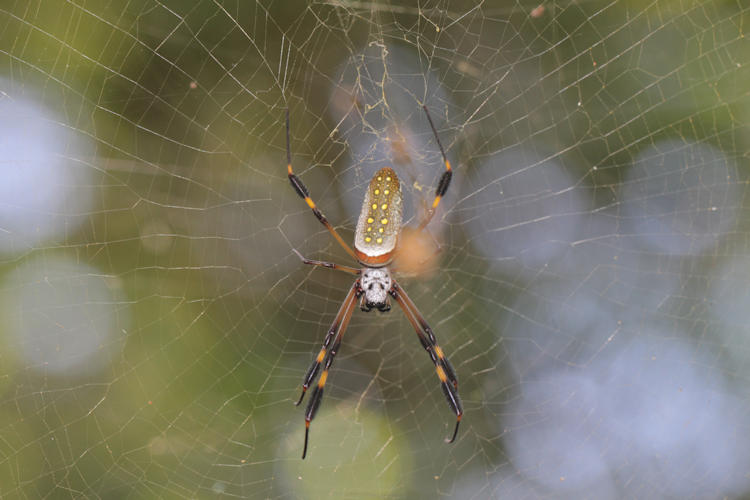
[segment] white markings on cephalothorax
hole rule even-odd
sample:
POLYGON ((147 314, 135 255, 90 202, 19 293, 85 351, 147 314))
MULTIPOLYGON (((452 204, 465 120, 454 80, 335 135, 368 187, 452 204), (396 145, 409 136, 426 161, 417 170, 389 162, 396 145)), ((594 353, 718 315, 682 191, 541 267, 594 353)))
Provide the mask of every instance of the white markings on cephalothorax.
POLYGON ((365 267, 362 272, 361 285, 365 295, 365 302, 371 306, 375 306, 385 304, 387 300, 388 292, 391 288, 392 284, 390 273, 387 267, 377 268, 371 268, 365 267))

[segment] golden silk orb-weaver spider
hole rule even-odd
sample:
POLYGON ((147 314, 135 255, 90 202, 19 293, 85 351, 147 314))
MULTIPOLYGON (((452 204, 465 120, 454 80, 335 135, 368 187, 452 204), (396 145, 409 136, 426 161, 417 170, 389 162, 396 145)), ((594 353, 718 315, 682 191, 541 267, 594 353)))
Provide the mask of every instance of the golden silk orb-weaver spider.
MULTIPOLYGON (((293 172, 291 161, 289 110, 286 111, 286 143, 289 180, 296 193, 303 198, 314 214, 339 243, 362 266, 357 268, 321 261, 307 259, 298 252, 293 250, 305 264, 339 270, 357 276, 324 339, 322 347, 309 368, 303 380, 302 393, 296 405, 301 403, 307 390, 315 379, 322 364, 323 370, 315 386, 305 412, 305 434, 302 458, 306 457, 310 424, 319 408, 330 368, 339 349, 356 304, 359 299, 361 310, 367 312, 375 308, 382 312, 390 311, 390 296, 397 302, 414 328, 421 344, 431 358, 448 404, 457 417, 453 435, 445 442, 452 443, 456 438, 463 411, 457 388, 458 384, 454 369, 439 346, 432 330, 413 302, 392 276, 389 267, 397 250, 402 218, 402 200, 400 182, 394 170, 389 167, 381 168, 373 177, 366 192, 356 228, 353 250, 341 237, 318 208, 310 196, 307 188, 293 172)), ((432 218, 451 181, 452 170, 426 106, 422 106, 442 155, 445 170, 438 183, 433 204, 416 230, 421 232, 432 218)))

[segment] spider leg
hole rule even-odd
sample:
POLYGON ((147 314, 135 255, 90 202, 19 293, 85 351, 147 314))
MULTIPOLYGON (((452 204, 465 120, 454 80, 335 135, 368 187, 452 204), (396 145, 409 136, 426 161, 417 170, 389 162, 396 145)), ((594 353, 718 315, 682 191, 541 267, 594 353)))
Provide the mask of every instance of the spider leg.
POLYGON ((286 141, 287 151, 288 177, 293 188, 298 195, 303 198, 318 219, 335 238, 342 247, 357 261, 356 255, 349 245, 341 237, 318 208, 310 196, 307 188, 297 176, 293 172, 291 161, 290 134, 290 128, 289 111, 287 108, 286 113, 286 141))
POLYGON ((315 260, 307 259, 299 252, 295 249, 292 249, 294 252, 302 261, 305 264, 324 267, 336 270, 340 270, 354 275, 361 275, 361 269, 340 265, 335 263, 315 260))
POLYGON ((456 415, 456 424, 451 438, 445 441, 451 443, 455 440, 463 413, 462 405, 457 390, 458 383, 454 369, 439 346, 431 329, 403 289, 394 282, 389 292, 394 299, 402 308, 415 330, 423 347, 428 353, 436 368, 436 372, 440 380, 443 391, 447 401, 452 410, 456 415))
POLYGON ((423 105, 423 108, 427 116, 428 121, 432 130, 440 150, 446 170, 442 175, 437 186, 434 200, 432 205, 428 210, 423 221, 419 224, 418 229, 420 231, 424 229, 433 217, 442 198, 445 194, 450 184, 452 176, 452 167, 446 156, 433 122, 428 111, 427 107, 423 105))
POLYGON ((307 389, 315 378, 321 364, 325 360, 324 369, 308 403, 305 413, 305 438, 302 458, 305 458, 307 449, 310 423, 314 417, 322 399, 324 386, 327 380, 328 372, 341 343, 342 338, 350 320, 357 301, 362 292, 358 279, 356 280, 343 302, 333 322, 326 335, 323 346, 308 370, 303 382, 302 394, 295 405, 299 405, 303 399, 307 389), (328 347, 334 337, 335 339, 329 351, 328 347))
POLYGON ((404 310, 408 318, 413 325, 423 347, 431 353, 430 348, 434 348, 434 353, 438 358, 445 371, 447 378, 457 390, 458 384, 454 369, 442 350, 437 343, 437 340, 431 328, 427 323, 403 288, 394 282, 390 293, 397 300, 404 310))
POLYGON ((350 289, 341 306, 332 324, 328 330, 324 339, 323 346, 309 368, 303 380, 302 392, 298 400, 295 404, 297 406, 301 403, 308 388, 316 376, 321 364, 325 358, 329 345, 340 329, 344 320, 347 315, 351 316, 351 305, 355 303, 361 294, 359 280, 356 280, 350 289))

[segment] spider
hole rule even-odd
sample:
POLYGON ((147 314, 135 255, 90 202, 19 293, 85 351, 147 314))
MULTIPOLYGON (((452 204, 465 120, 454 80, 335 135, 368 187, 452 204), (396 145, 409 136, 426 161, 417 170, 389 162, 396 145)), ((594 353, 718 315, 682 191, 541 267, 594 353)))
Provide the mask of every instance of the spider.
MULTIPOLYGON (((462 405, 457 392, 458 382, 454 369, 439 346, 432 330, 405 291, 394 279, 389 268, 397 249, 402 219, 402 200, 399 180, 394 170, 389 167, 381 168, 373 177, 366 192, 355 232, 354 250, 346 243, 318 208, 310 196, 307 188, 293 172, 291 161, 289 109, 286 110, 286 134, 288 177, 292 186, 298 195, 303 198, 314 214, 339 243, 362 267, 357 268, 321 261, 307 259, 294 250, 303 263, 342 271, 357 276, 324 339, 322 347, 309 368, 303 380, 302 393, 295 405, 301 404, 307 390, 315 379, 322 364, 323 369, 305 411, 305 434, 302 460, 306 457, 310 425, 320 405, 329 371, 341 344, 342 339, 358 299, 362 311, 368 312, 375 309, 385 313, 391 309, 390 296, 397 302, 412 325, 422 346, 431 358, 448 404, 457 417, 453 435, 446 442, 451 443, 455 440, 463 412, 462 405)), ((433 204, 416 230, 421 232, 432 218, 451 181, 452 170, 426 106, 422 106, 441 152, 445 169, 438 183, 433 204)))

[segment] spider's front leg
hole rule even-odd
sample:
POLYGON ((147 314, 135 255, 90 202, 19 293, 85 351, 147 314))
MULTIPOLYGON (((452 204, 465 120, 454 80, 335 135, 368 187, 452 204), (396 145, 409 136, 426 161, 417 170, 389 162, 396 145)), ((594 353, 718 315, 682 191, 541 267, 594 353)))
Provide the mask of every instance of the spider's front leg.
POLYGON ((308 388, 316 376, 322 363, 325 362, 323 371, 310 399, 305 412, 305 437, 302 458, 305 458, 308 444, 309 428, 322 400, 323 393, 329 370, 340 346, 343 335, 347 327, 358 298, 363 294, 359 279, 355 281, 340 308, 333 323, 327 333, 322 347, 306 374, 303 382, 302 393, 296 405, 301 403, 308 388), (332 339, 334 343, 330 346, 332 339))
POLYGON ((439 346, 432 330, 409 297, 399 285, 394 282, 389 292, 394 299, 402 308, 405 314, 413 326, 422 346, 428 353, 435 366, 436 372, 439 378, 443 392, 450 407, 456 416, 456 423, 452 437, 445 441, 451 443, 455 440, 463 413, 462 403, 458 395, 458 382, 453 368, 442 350, 439 346))

